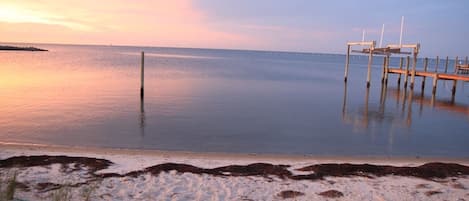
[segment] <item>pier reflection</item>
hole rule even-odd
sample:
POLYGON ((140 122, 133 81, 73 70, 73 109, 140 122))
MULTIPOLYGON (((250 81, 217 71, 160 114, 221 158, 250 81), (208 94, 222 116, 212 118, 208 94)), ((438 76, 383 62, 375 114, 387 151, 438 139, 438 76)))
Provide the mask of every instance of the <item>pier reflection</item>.
MULTIPOLYGON (((410 94, 413 96, 410 100, 419 104, 419 115, 421 116, 424 107, 428 107, 433 108, 437 110, 442 110, 466 116, 469 121, 469 105, 457 103, 454 100, 454 98, 451 98, 451 100, 438 100, 434 94, 430 97, 426 96, 423 95, 423 93, 419 94, 413 93, 411 90, 410 94)), ((390 89, 390 94, 393 98, 397 99, 401 96, 399 90, 397 89, 390 89)))
MULTIPOLYGON (((354 129, 365 129, 369 128, 369 125, 375 123, 382 124, 383 122, 392 123, 398 122, 401 123, 403 122, 401 116, 395 114, 395 112, 386 112, 386 104, 387 88, 383 86, 380 92, 380 99, 378 104, 372 102, 370 105, 370 88, 366 88, 364 100, 364 104, 359 104, 358 107, 352 108, 348 108, 347 104, 347 86, 345 83, 344 92, 344 96, 342 114, 342 119, 344 123, 353 125, 354 129)), ((406 104, 405 100, 402 105, 404 109, 406 104)))
POLYGON ((370 124, 388 124, 392 126, 407 127, 411 127, 413 118, 414 107, 418 106, 418 114, 421 118, 424 108, 431 108, 437 110, 442 110, 463 115, 469 120, 469 105, 456 103, 453 98, 450 100, 438 100, 434 94, 430 96, 425 96, 423 92, 415 92, 411 89, 389 88, 384 84, 381 86, 379 102, 372 102, 370 105, 370 90, 368 87, 366 90, 363 104, 359 104, 354 108, 349 108, 347 105, 347 83, 344 86, 344 94, 342 110, 342 119, 344 123, 353 125, 354 129, 367 129, 370 124), (395 106, 390 105, 387 101, 395 102, 395 106))
POLYGON ((139 121, 140 134, 143 139, 145 135, 145 117, 144 102, 144 98, 140 98, 140 112, 139 117, 140 123, 139 121))

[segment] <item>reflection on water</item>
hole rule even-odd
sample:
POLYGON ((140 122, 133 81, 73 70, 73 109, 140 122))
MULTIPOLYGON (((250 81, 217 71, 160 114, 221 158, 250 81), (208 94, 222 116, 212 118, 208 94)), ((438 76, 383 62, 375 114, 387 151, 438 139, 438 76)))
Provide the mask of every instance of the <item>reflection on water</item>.
POLYGON ((145 118, 144 103, 144 99, 142 96, 140 99, 140 131, 142 138, 145 136, 145 118))
POLYGON ((436 100, 436 94, 432 94, 430 98, 424 95, 424 91, 419 92, 418 94, 411 89, 392 88, 390 89, 385 85, 381 85, 379 106, 371 107, 379 109, 369 109, 369 97, 370 89, 367 88, 365 94, 364 103, 358 113, 354 114, 349 114, 347 107, 347 84, 344 84, 344 90, 342 112, 342 118, 345 123, 355 125, 353 126, 367 128, 371 121, 382 123, 384 121, 391 124, 401 124, 405 123, 405 126, 410 127, 412 123, 412 109, 413 105, 412 102, 418 103, 419 107, 419 115, 421 118, 424 107, 447 111, 467 117, 468 122, 469 120, 469 105, 455 102, 454 96, 451 97, 451 100, 436 100), (391 112, 386 112, 386 101, 388 93, 396 102, 395 108, 401 108, 399 114, 391 112))
MULTIPOLYGON (((449 99, 450 90, 446 90, 444 80, 440 84, 437 96, 426 96, 420 91, 411 91, 393 87, 391 76, 388 88, 374 83, 380 83, 380 61, 373 66, 371 88, 364 87, 364 78, 367 68, 367 58, 353 56, 348 84, 344 86, 342 76, 344 60, 344 55, 195 49, 52 45, 45 48, 51 51, 42 53, 20 52, 0 52, 0 141, 85 146, 217 152, 272 153, 328 155, 443 156, 465 157, 469 156, 469 148, 466 143, 469 139, 468 108, 469 96, 464 90, 465 83, 459 83, 457 96, 449 99), (140 100, 139 53, 143 49, 148 56, 145 60, 145 98, 140 100)), ((397 61, 391 58, 391 65, 397 61)))
POLYGON ((408 104, 406 108, 406 103, 412 100, 413 95, 407 95, 407 90, 404 90, 402 97, 400 88, 395 91, 396 95, 396 107, 401 107, 400 112, 390 112, 386 111, 386 102, 388 93, 388 89, 386 85, 381 85, 379 104, 370 106, 369 102, 370 96, 370 89, 367 87, 364 99, 364 104, 360 106, 358 113, 354 113, 350 114, 347 109, 347 84, 345 84, 344 91, 344 98, 342 114, 343 121, 348 124, 352 124, 355 128, 368 128, 370 123, 388 124, 401 126, 405 124, 408 128, 411 124, 412 104, 408 104), (404 118, 402 117, 407 116, 404 118))
MULTIPOLYGON (((450 100, 438 100, 434 93, 429 97, 425 96, 423 90, 417 93, 412 89, 398 87, 398 88, 389 87, 385 84, 381 84, 379 103, 370 106, 369 102, 370 96, 370 89, 366 88, 365 96, 363 104, 359 105, 359 109, 354 112, 350 113, 347 104, 347 85, 345 82, 344 89, 342 111, 342 118, 344 123, 352 125, 356 129, 361 129, 368 130, 370 124, 377 124, 380 126, 390 125, 391 128, 399 127, 405 127, 410 130, 412 126, 413 111, 413 107, 418 106, 418 118, 424 118, 423 115, 424 108, 427 108, 438 111, 445 111, 464 117, 469 121, 469 105, 467 104, 456 103, 454 93, 450 100), (395 103, 396 105, 392 106, 385 104, 389 94, 395 103)), ((388 149, 392 150, 394 142, 393 137, 395 133, 392 128, 388 133, 388 149)), ((450 126, 444 129, 451 129, 450 126)))

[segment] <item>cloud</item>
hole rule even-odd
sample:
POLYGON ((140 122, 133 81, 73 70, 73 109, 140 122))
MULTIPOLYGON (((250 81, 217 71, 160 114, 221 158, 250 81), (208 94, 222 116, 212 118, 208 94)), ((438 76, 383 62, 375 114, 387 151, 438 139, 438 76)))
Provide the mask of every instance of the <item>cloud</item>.
POLYGON ((87 43, 107 44, 111 43, 118 44, 152 45, 161 46, 192 46, 209 47, 232 46, 249 41, 246 37, 214 29, 206 23, 204 12, 193 8, 191 0, 175 0, 171 1, 157 0, 142 0, 138 1, 126 0, 105 1, 85 0, 72 0, 68 1, 56 0, 42 0, 38 1, 22 1, 2 2, 0 8, 1 23, 3 40, 18 42, 87 43), (36 30, 33 32, 28 32, 24 30, 36 30))

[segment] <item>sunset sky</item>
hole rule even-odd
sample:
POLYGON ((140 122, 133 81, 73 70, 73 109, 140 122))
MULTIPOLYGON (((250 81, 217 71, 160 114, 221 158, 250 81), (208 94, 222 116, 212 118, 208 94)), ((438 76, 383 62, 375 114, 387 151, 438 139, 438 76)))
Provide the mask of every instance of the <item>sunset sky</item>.
POLYGON ((405 16, 404 43, 420 42, 422 46, 422 53, 428 56, 445 55, 454 56, 458 55, 462 56, 469 55, 469 1, 463 0, 442 1, 438 0, 392 1, 367 0, 363 1, 347 1, 331 0, 323 1, 301 0, 170 0, 104 0, 100 1, 94 0, 0 0, 0 42, 88 44, 98 44, 191 47, 272 50, 341 53, 345 52, 345 41, 361 40, 362 30, 366 30, 366 40, 379 40, 382 23, 385 24, 384 44, 391 43, 398 43, 401 16, 405 16))

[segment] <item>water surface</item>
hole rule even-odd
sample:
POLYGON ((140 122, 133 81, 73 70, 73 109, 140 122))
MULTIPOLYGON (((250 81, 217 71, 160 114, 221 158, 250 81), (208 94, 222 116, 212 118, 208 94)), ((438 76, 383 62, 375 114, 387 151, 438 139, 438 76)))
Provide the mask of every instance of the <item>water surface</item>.
MULTIPOLYGON (((368 91, 365 86, 366 67, 367 57, 352 56, 348 85, 344 85, 343 78, 345 57, 343 55, 227 50, 100 46, 39 45, 50 52, 0 52, 0 141, 9 142, 100 147, 194 151, 203 152, 270 153, 323 155, 368 156, 426 156, 469 157, 469 95, 467 83, 458 83, 456 96, 452 99, 450 90, 453 82, 440 81, 436 98, 431 96, 431 80, 427 80, 427 87, 423 94, 420 88, 420 78, 416 79, 416 90, 412 91, 397 87, 395 75, 391 75, 388 87, 382 87, 380 83, 382 58, 376 57, 372 71, 372 85, 368 91), (145 65, 145 98, 141 100, 139 94, 140 80, 140 54, 142 50, 146 52, 145 65)), ((398 65, 398 59, 394 58, 390 65, 398 65)), ((430 59, 430 66, 436 62, 430 59)), ((422 63, 419 59, 419 69, 422 63)))

